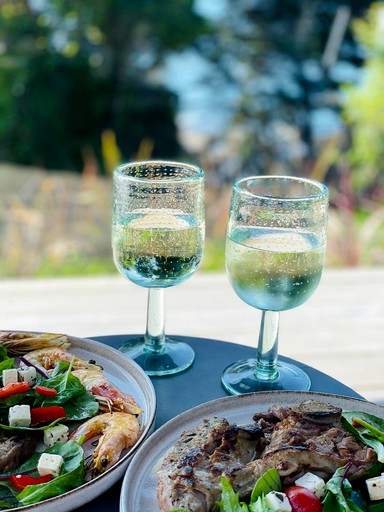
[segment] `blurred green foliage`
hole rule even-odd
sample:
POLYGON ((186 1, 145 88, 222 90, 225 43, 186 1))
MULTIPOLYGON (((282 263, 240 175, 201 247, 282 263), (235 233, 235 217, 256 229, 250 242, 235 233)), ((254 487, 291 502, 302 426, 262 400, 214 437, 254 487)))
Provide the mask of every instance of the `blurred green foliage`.
POLYGON ((203 257, 202 259, 201 268, 204 271, 225 271, 225 238, 211 238, 206 240, 203 257))
POLYGON ((177 103, 176 97, 151 78, 167 51, 180 49, 189 44, 206 29, 205 22, 192 11, 193 0, 168 0, 164 3, 150 0, 46 0, 37 7, 38 3, 26 0, 3 0, 0 5, 0 142, 0 160, 55 169, 81 171, 87 163, 97 162, 100 169, 104 169, 101 140, 104 130, 112 130, 116 136, 116 142, 125 161, 137 154, 143 138, 151 139, 151 156, 172 158, 180 152, 174 119, 177 103))
POLYGON ((240 2, 236 0, 226 0, 227 13, 216 25, 212 36, 206 36, 210 41, 207 53, 221 71, 224 84, 230 84, 239 96, 231 123, 230 130, 236 145, 233 154, 219 162, 222 175, 232 181, 240 175, 269 174, 283 174, 310 175, 323 144, 334 133, 343 129, 339 116, 340 110, 340 84, 355 80, 364 61, 359 45, 351 29, 350 20, 364 16, 372 0, 353 0, 346 2, 342 0, 271 0, 264 2, 240 2), (345 28, 338 22, 340 15, 346 17, 345 28), (333 30, 336 37, 331 37, 333 30))
POLYGON ((363 68, 363 78, 359 84, 346 86, 344 91, 345 97, 343 108, 344 119, 351 129, 352 143, 347 155, 352 169, 352 181, 356 191, 373 193, 375 189, 383 191, 384 185, 384 87, 383 83, 384 71, 384 3, 376 3, 371 6, 366 17, 354 21, 354 30, 357 38, 365 52, 366 56, 363 68))

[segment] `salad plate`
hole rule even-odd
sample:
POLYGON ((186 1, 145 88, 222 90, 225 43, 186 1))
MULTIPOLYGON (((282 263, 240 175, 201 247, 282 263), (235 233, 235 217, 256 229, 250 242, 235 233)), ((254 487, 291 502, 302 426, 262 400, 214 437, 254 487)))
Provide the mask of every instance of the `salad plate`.
POLYGON ((384 418, 384 407, 359 399, 323 393, 309 392, 272 391, 246 394, 221 398, 200 405, 183 413, 167 422, 146 440, 135 454, 124 477, 120 499, 120 512, 159 512, 157 500, 157 473, 161 460, 165 454, 178 439, 183 432, 201 424, 206 419, 217 417, 222 417, 232 422, 242 425, 251 423, 253 415, 257 412, 262 412, 274 405, 290 406, 308 400, 314 400, 342 408, 343 411, 359 411, 375 415, 384 418))
POLYGON ((70 343, 68 352, 84 360, 95 360, 97 364, 102 366, 104 375, 120 390, 133 396, 137 403, 143 410, 139 417, 140 429, 140 438, 132 448, 126 451, 117 463, 99 476, 75 489, 53 498, 48 499, 33 505, 22 506, 14 509, 21 512, 58 512, 65 512, 75 509, 100 495, 122 478, 134 454, 153 430, 156 411, 156 398, 154 389, 150 380, 141 368, 129 358, 125 357, 117 350, 101 343, 88 339, 73 337, 68 335, 67 338, 70 343))

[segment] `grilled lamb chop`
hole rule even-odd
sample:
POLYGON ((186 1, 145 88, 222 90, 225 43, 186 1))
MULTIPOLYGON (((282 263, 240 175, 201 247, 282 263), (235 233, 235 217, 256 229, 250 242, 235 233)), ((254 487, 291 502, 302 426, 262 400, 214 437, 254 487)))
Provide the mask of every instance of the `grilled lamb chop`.
POLYGON ((158 501, 161 511, 169 511, 173 509, 183 509, 195 512, 213 510, 216 500, 220 499, 221 489, 220 478, 227 468, 235 468, 242 467, 255 456, 258 442, 262 435, 262 431, 254 424, 249 427, 241 427, 231 424, 225 419, 214 418, 195 428, 182 434, 180 439, 175 444, 165 457, 158 472, 158 501))
POLYGON ((311 470, 329 477, 339 467, 352 462, 347 475, 350 480, 360 477, 369 466, 377 462, 375 451, 360 444, 353 435, 344 428, 341 423, 342 409, 310 400, 289 408, 270 408, 269 413, 275 415, 276 424, 268 424, 261 414, 255 414, 254 418, 266 436, 269 430, 268 444, 262 456, 264 458, 285 450, 293 450, 303 453, 298 457, 306 467, 302 471, 311 470))
POLYGON ((377 462, 376 453, 371 448, 361 445, 341 424, 341 409, 331 407, 327 410, 312 400, 290 408, 274 407, 270 409, 267 414, 256 414, 254 418, 262 429, 268 442, 261 458, 250 462, 246 467, 232 471, 231 478, 233 486, 241 496, 247 496, 251 492, 255 482, 267 469, 274 468, 278 470, 284 484, 289 485, 301 475, 308 471, 315 473, 325 479, 329 479, 337 469, 350 463, 348 474, 349 480, 353 480, 362 476, 368 468, 377 462))
POLYGON ((220 476, 224 475, 228 478, 236 492, 244 499, 249 496, 257 479, 269 468, 276 468, 285 484, 289 484, 306 471, 311 471, 327 479, 334 473, 336 469, 350 463, 349 479, 358 478, 377 461, 376 454, 371 448, 361 445, 341 424, 341 409, 312 401, 308 401, 298 405, 286 408, 279 406, 272 407, 267 412, 255 414, 253 426, 239 427, 230 424, 224 419, 214 419, 184 434, 165 457, 158 473, 158 501, 161 512, 168 512, 173 509, 184 509, 193 512, 207 512, 215 510, 215 502, 220 499, 221 491, 220 476))
POLYGON ((34 453, 37 443, 36 438, 30 435, 21 433, 17 433, 16 436, 14 432, 8 431, 0 430, 0 473, 10 471, 17 467, 34 453))

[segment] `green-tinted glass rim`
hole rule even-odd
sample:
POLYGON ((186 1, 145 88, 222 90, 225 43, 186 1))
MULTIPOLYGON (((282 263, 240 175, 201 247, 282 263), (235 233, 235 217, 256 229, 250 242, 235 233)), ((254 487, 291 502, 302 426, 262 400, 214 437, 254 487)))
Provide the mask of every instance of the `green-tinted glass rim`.
POLYGON ((309 178, 278 175, 276 176, 251 176, 240 178, 234 183, 234 191, 243 193, 256 198, 281 201, 281 200, 288 201, 293 201, 326 198, 328 197, 328 187, 324 184, 318 181, 309 178), (269 181, 276 181, 278 180, 289 181, 313 186, 313 194, 310 190, 304 195, 292 196, 270 195, 262 193, 258 193, 247 189, 244 185, 246 182, 269 181))

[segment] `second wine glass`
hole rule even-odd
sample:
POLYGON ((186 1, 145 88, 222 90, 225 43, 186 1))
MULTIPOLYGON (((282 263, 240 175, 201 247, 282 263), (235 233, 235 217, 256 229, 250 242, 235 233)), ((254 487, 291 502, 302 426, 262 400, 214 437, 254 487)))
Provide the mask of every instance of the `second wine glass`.
POLYGON ((237 394, 270 390, 309 390, 310 380, 306 373, 298 367, 278 360, 278 342, 279 312, 297 307, 307 301, 317 287, 321 277, 325 253, 328 197, 327 187, 317 181, 301 178, 278 176, 257 176, 238 180, 233 187, 227 231, 226 250, 226 263, 228 276, 235 291, 244 302, 262 311, 258 348, 255 358, 234 363, 223 372, 222 382, 228 393, 237 394))
POLYGON ((150 161, 121 165, 114 172, 112 241, 115 266, 123 275, 137 285, 148 288, 148 305, 146 334, 143 336, 129 340, 119 348, 132 358, 150 375, 166 375, 179 372, 190 366, 194 359, 194 351, 188 344, 166 337, 164 331, 164 289, 182 283, 194 273, 200 263, 203 251, 205 229, 204 206, 204 172, 198 167, 177 162, 150 161))

